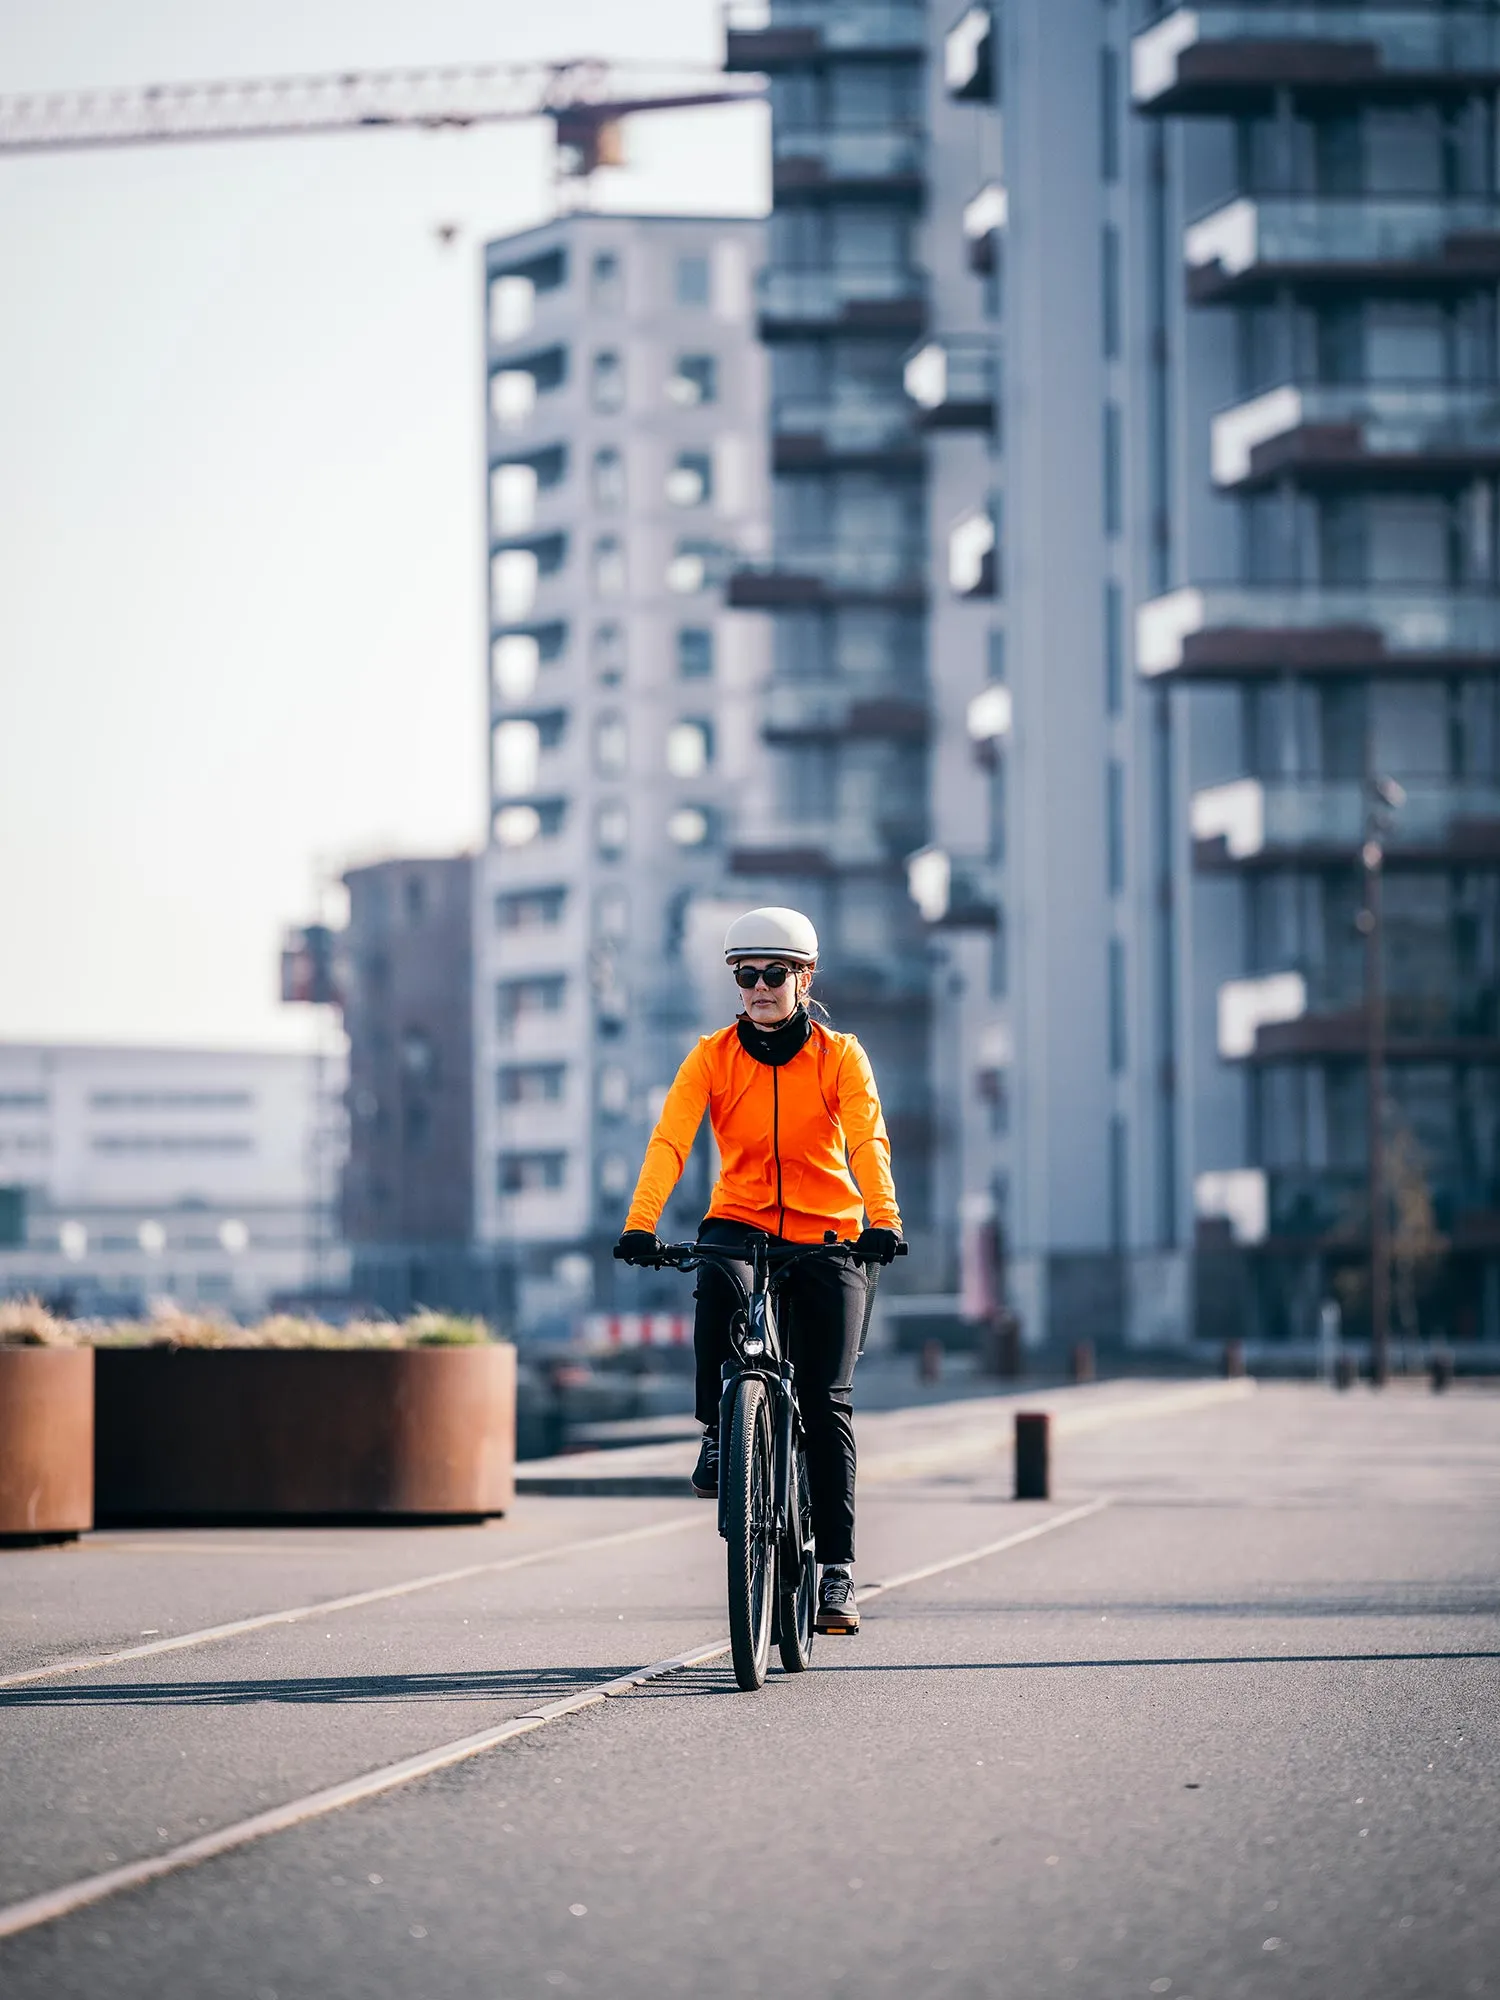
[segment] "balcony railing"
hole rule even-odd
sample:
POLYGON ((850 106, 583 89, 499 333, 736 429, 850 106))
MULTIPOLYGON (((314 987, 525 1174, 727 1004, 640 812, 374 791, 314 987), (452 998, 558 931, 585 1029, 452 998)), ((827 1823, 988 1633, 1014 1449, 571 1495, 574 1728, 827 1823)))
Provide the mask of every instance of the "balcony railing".
POLYGON ((918 181, 923 169, 923 134, 920 127, 882 127, 863 130, 788 127, 778 124, 773 127, 773 169, 777 186, 833 184, 892 181, 918 181))
POLYGON ((909 404, 902 397, 841 393, 826 396, 777 399, 771 411, 771 432, 779 453, 792 441, 807 441, 809 456, 873 456, 890 453, 913 453, 919 448, 909 404))
POLYGON ((1231 487, 1276 475, 1289 468, 1308 473, 1394 462, 1411 473, 1478 470, 1500 461, 1500 384, 1360 383, 1341 385, 1281 385, 1223 411, 1213 419, 1211 457, 1214 482, 1231 487))
POLYGON ((771 554, 739 558, 730 585, 732 602, 743 605, 815 600, 822 595, 916 598, 926 591, 926 555, 919 547, 843 542, 834 544, 804 544, 779 548, 771 554))
POLYGON ((760 311, 764 319, 806 324, 834 324, 844 321, 897 325, 919 324, 925 310, 926 276, 919 268, 880 266, 773 268, 762 270, 758 285, 760 311))
POLYGON ((922 0, 730 0, 724 11, 729 68, 754 67, 757 61, 776 61, 784 49, 786 58, 803 60, 823 54, 920 54, 925 47, 926 11, 922 0))
POLYGON ((1450 85, 1466 90, 1493 84, 1500 76, 1500 22, 1484 11, 1408 6, 1221 4, 1219 0, 1198 0, 1192 7, 1174 7, 1133 38, 1132 91, 1137 108, 1151 112, 1223 114, 1248 94, 1261 96, 1281 86, 1368 90, 1378 85, 1450 85))
POLYGON ((1373 672, 1500 667, 1500 597, 1494 589, 1411 586, 1333 586, 1286 584, 1207 583, 1183 588, 1140 605, 1136 623, 1137 668, 1144 675, 1178 674, 1210 678, 1271 671, 1351 670, 1373 672))
POLYGON ((997 345, 993 338, 972 335, 938 337, 918 348, 905 362, 904 387, 919 411, 919 420, 926 429, 992 429, 996 418, 999 373, 997 345))
POLYGON ((761 712, 762 733, 770 741, 883 737, 917 741, 926 736, 929 721, 928 696, 924 686, 892 678, 774 681, 765 690, 761 712))
POLYGON ((1218 206, 1184 230, 1184 254, 1192 297, 1204 302, 1297 275, 1369 281, 1372 275, 1448 284, 1500 277, 1500 198, 1493 196, 1386 196, 1240 195, 1218 206))
POLYGON ((824 873, 895 870, 904 866, 905 858, 926 839, 922 817, 894 810, 883 816, 848 814, 817 818, 783 814, 774 824, 745 826, 733 852, 732 865, 735 873, 824 873))
MULTIPOLYGON (((1368 802, 1361 782, 1316 779, 1263 780, 1246 778, 1198 791, 1191 800, 1190 825, 1199 848, 1235 863, 1299 853, 1347 855, 1353 865, 1364 837, 1368 802)), ((1392 812, 1384 843, 1393 858, 1421 853, 1483 855, 1500 860, 1500 780, 1433 779, 1403 781, 1404 803, 1392 812)))

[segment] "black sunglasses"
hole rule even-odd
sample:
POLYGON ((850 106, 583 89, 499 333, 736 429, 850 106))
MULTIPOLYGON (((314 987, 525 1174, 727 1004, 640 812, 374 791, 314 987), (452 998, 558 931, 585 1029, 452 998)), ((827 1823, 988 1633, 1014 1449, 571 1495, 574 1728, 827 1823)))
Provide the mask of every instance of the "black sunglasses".
POLYGON ((795 968, 779 963, 773 963, 764 967, 737 966, 732 970, 736 985, 742 990, 751 991, 762 979, 769 990, 776 991, 783 986, 788 977, 793 976, 795 968))

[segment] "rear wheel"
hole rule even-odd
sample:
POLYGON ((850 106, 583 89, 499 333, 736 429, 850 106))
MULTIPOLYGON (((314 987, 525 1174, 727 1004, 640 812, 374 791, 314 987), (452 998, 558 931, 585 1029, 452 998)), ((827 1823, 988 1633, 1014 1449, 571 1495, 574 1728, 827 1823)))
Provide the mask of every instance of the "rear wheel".
POLYGON ((791 1503, 799 1529, 795 1536, 789 1533, 778 1563, 778 1649, 785 1672, 803 1672, 811 1662, 816 1604, 816 1562, 804 1451, 800 1443, 793 1454, 791 1503))
POLYGON ((763 1686, 769 1661, 775 1576, 774 1521, 774 1486, 768 1401, 764 1384, 750 1376, 737 1385, 721 1469, 721 1490, 725 1496, 725 1526, 728 1549, 728 1600, 732 1658, 739 1687, 747 1692, 763 1686))

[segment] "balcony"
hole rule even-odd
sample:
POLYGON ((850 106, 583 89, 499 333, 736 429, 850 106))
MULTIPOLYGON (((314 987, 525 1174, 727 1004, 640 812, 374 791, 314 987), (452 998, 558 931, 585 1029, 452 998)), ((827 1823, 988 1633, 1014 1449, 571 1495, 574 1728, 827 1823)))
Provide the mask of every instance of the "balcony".
POLYGON ((847 196, 868 192, 885 200, 903 196, 919 201, 923 191, 924 136, 920 127, 880 127, 868 129, 788 128, 776 126, 773 136, 773 196, 847 196))
POLYGON ((920 332, 927 318, 926 278, 921 269, 878 265, 770 268, 761 272, 758 284, 760 329, 763 339, 806 332, 848 330, 920 332))
POLYGON ((1332 484, 1377 474, 1382 484, 1441 485, 1500 470, 1500 388, 1492 384, 1456 385, 1369 382, 1334 386, 1283 385, 1222 412, 1213 420, 1211 455, 1213 479, 1220 488, 1247 490, 1290 475, 1303 484, 1332 484))
POLYGON ((833 465, 917 469, 922 462, 920 441, 914 429, 910 406, 902 396, 839 392, 822 397, 782 398, 773 405, 771 419, 773 471, 780 472, 818 469, 833 465))
POLYGON ((1188 295, 1194 303, 1209 304, 1264 294, 1282 285, 1353 286, 1399 293, 1470 288, 1500 279, 1500 199, 1493 197, 1241 195, 1191 224, 1183 233, 1188 295))
POLYGON ((839 543, 783 548, 770 555, 740 559, 739 568, 729 577, 728 602, 733 608, 768 609, 866 602, 919 607, 927 597, 924 552, 912 547, 839 543))
POLYGON ((1500 597, 1494 590, 1414 586, 1337 586, 1227 583, 1185 587, 1139 606, 1136 625, 1137 669, 1143 676, 1209 680, 1288 672, 1384 674, 1485 671, 1500 667, 1500 597))
POLYGON ((724 11, 726 35, 726 69, 731 71, 768 72, 815 63, 839 56, 922 59, 925 52, 926 14, 923 0, 831 0, 730 0, 724 11))
MULTIPOLYGON (((1240 867, 1355 864, 1365 833, 1367 798, 1361 782, 1314 779, 1265 781, 1248 777, 1199 791, 1191 799, 1190 818, 1197 868, 1209 872, 1240 867)), ((1476 780, 1403 780, 1405 802, 1391 813, 1384 844, 1392 863, 1429 860, 1438 865, 1500 862, 1500 782, 1476 780)))
POLYGON ((1356 92, 1361 96, 1459 94, 1494 88, 1500 81, 1500 22, 1481 12, 1402 6, 1223 4, 1202 0, 1198 5, 1174 8, 1133 38, 1132 93, 1137 109, 1149 114, 1227 116, 1269 109, 1277 89, 1356 92))
POLYGON ((994 339, 973 335, 936 338, 917 349, 905 363, 903 379, 906 393, 917 406, 917 420, 924 430, 976 430, 994 432, 998 408, 998 356, 994 339))
POLYGON ((924 741, 931 725, 926 693, 904 682, 886 681, 807 680, 774 682, 766 689, 762 713, 762 735, 770 744, 879 738, 910 742, 924 741))
POLYGON ((886 876, 899 881, 906 857, 925 840, 925 824, 920 816, 894 809, 877 816, 851 814, 820 819, 793 818, 763 827, 748 826, 730 856, 730 869, 735 875, 826 876, 845 873, 886 876))

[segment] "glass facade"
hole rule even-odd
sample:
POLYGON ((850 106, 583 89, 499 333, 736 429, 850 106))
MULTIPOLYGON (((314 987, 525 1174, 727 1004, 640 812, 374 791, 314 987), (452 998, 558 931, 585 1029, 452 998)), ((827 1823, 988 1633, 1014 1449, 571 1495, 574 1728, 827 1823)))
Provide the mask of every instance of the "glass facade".
POLYGON ((1138 110, 1200 119, 1208 128, 1185 154, 1204 180, 1183 188, 1186 295, 1228 322, 1236 391, 1210 427, 1211 480, 1232 512, 1230 576, 1189 574, 1139 612, 1137 656, 1142 673, 1239 690, 1229 702, 1238 769, 1194 793, 1190 811, 1195 867, 1235 898, 1240 979, 1301 978, 1300 1012, 1256 1026, 1244 1057, 1244 1158, 1204 1163, 1261 1177, 1263 1224, 1242 1238, 1245 1330, 1266 1339, 1312 1341, 1323 1301, 1337 1299, 1346 1336, 1368 1337, 1372 1323, 1372 1218, 1381 1215, 1390 1250, 1390 1333, 1397 1342, 1500 1340, 1500 769, 1495 728, 1500 665, 1500 387, 1494 327, 1500 241, 1495 120, 1497 9, 1484 4, 1418 7, 1216 6, 1169 10, 1134 40, 1132 84, 1138 110), (1383 1041, 1384 1089, 1371 1093, 1371 1049, 1383 1041))

